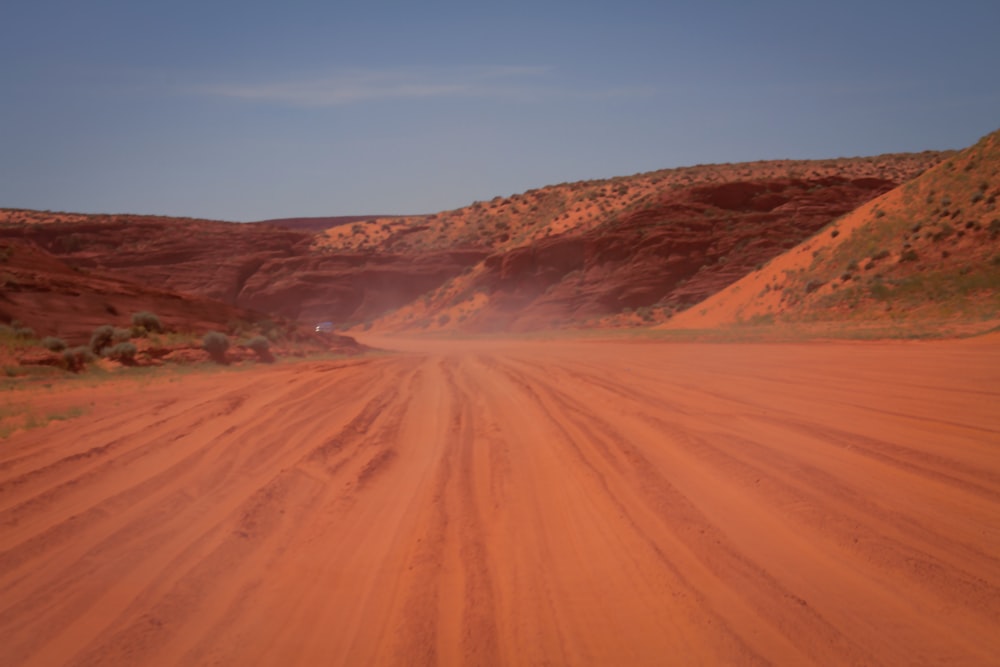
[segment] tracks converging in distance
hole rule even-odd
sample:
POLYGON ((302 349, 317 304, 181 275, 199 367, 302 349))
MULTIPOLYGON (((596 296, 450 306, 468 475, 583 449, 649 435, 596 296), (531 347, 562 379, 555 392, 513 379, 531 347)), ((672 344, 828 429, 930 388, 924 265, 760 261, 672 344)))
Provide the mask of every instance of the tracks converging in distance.
POLYGON ((135 385, 111 382, 86 393, 94 409, 76 419, 16 433, 0 444, 0 663, 7 665, 342 664, 990 664, 1000 652, 1000 354, 996 345, 964 343, 717 345, 563 341, 408 343, 399 354, 337 363, 312 362, 135 385))

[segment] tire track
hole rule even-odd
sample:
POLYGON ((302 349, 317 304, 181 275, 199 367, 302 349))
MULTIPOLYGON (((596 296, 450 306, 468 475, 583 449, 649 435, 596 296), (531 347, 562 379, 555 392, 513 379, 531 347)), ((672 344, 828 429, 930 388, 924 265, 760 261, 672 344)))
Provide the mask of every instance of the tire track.
POLYGON ((367 664, 991 664, 1000 648, 1000 460, 990 454, 1000 442, 1000 417, 989 407, 1000 398, 1000 349, 957 345, 729 346, 664 344, 433 341, 412 346, 413 352, 355 362, 282 364, 245 371, 68 390, 38 400, 72 401, 88 392, 95 408, 80 418, 11 436, 0 462, 0 665, 367 664))

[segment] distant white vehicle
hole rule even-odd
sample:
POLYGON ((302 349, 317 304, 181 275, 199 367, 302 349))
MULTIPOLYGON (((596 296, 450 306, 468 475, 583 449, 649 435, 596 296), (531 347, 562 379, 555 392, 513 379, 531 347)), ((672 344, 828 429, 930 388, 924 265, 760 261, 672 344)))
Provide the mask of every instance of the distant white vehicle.
POLYGON ((332 333, 334 329, 332 322, 327 321, 318 323, 315 327, 315 332, 322 333, 332 333))

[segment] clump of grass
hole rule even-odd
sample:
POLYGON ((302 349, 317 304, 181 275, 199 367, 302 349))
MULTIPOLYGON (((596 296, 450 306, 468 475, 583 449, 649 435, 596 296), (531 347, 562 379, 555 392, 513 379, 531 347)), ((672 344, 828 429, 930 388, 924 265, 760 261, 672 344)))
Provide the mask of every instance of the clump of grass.
POLYGON ((226 352, 229 347, 229 341, 225 334, 215 331, 210 331, 204 335, 202 341, 203 347, 216 362, 221 363, 226 363, 226 352))
POLYGON ((101 355, 105 348, 111 346, 114 339, 115 332, 115 328, 110 325, 103 325, 96 328, 92 334, 89 343, 89 349, 95 355, 101 355))
POLYGON ((0 411, 0 439, 5 439, 21 427, 26 430, 43 427, 53 421, 64 421, 82 416, 88 412, 87 408, 78 406, 39 415, 25 406, 19 406, 6 409, 0 411))
POLYGON ((133 335, 142 336, 147 332, 154 333, 163 333, 164 329, 158 316, 150 312, 142 311, 132 315, 131 319, 133 330, 133 335))
POLYGON ((47 336, 40 341, 42 346, 51 351, 56 352, 60 352, 67 349, 67 345, 63 339, 57 337, 47 336))
POLYGON ((63 363, 68 371, 75 372, 79 372, 84 369, 87 363, 92 363, 96 358, 90 347, 84 346, 78 346, 78 347, 67 349, 62 352, 63 363))
POLYGON ((118 361, 125 364, 129 364, 134 363, 137 352, 138 351, 136 345, 130 342, 119 342, 106 351, 107 357, 118 361))
POLYGON ((274 358, 270 351, 270 341, 265 336, 256 336, 246 342, 246 346, 255 352, 260 360, 269 362, 274 361, 274 358))
POLYGON ((22 340, 32 340, 36 338, 36 333, 32 328, 24 326, 20 326, 15 328, 14 332, 16 337, 22 340))

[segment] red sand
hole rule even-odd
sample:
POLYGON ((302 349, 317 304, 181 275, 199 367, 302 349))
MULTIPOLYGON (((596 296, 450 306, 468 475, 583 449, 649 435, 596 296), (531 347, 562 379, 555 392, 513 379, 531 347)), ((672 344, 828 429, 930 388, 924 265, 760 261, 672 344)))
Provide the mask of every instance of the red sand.
POLYGON ((82 417, 15 434, 0 444, 0 665, 493 664, 996 664, 1000 645, 1000 351, 995 342, 760 345, 564 343, 411 344, 405 354, 351 362, 281 365, 248 371, 8 393, 4 401, 92 408, 82 417))

